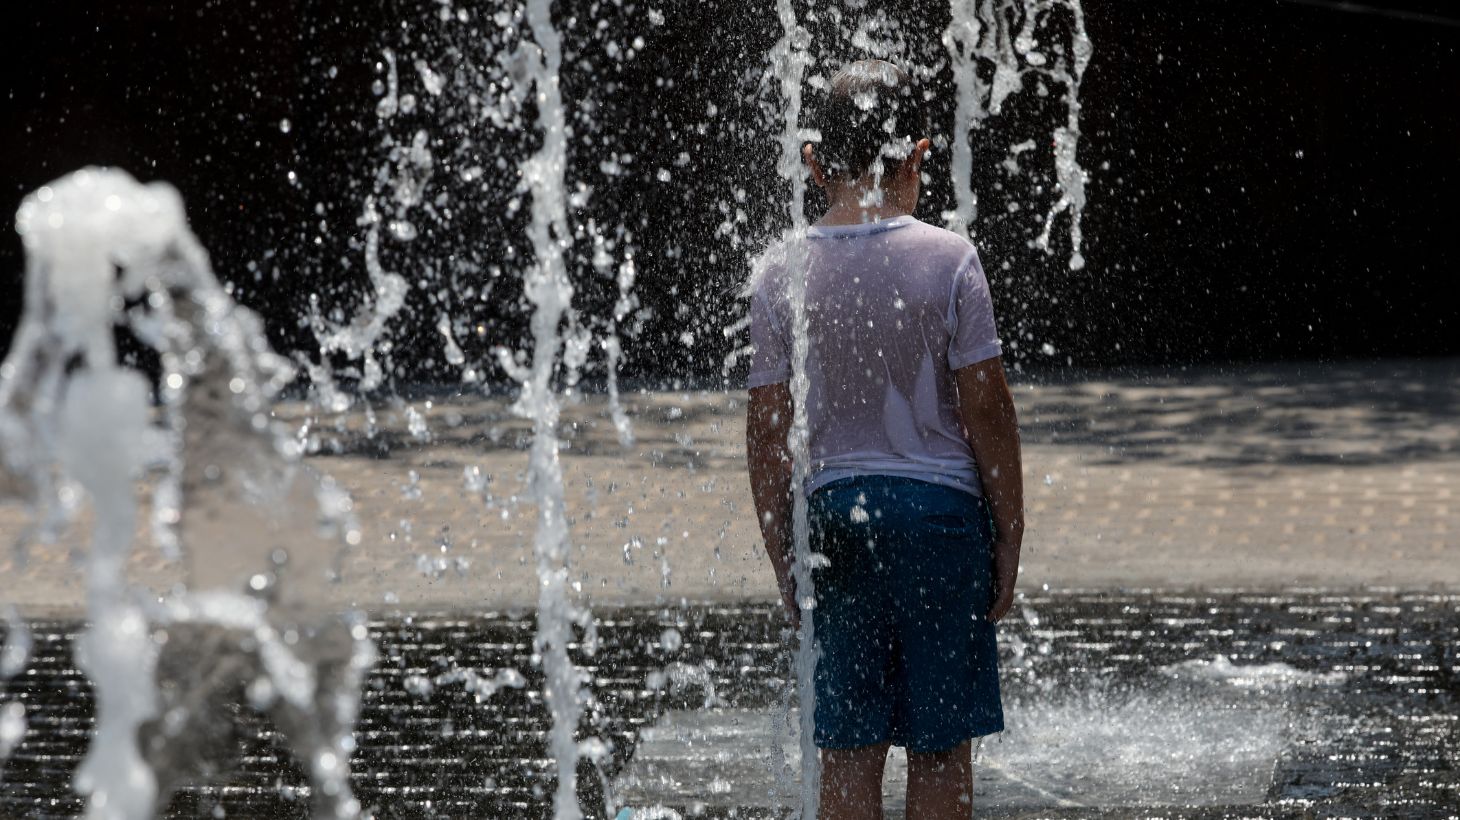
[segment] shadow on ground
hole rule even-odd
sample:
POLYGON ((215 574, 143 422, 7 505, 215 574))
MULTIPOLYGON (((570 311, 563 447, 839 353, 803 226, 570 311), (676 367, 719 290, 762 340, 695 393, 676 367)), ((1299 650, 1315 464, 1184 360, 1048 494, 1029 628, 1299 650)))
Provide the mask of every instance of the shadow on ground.
POLYGON ((1137 371, 1122 375, 1082 374, 1040 379, 1016 386, 1025 442, 1104 450, 1107 463, 1159 462, 1219 467, 1243 467, 1267 464, 1332 466, 1345 464, 1372 465, 1455 458, 1460 452, 1460 361, 1450 359, 1364 363, 1268 365, 1183 371, 1137 371))

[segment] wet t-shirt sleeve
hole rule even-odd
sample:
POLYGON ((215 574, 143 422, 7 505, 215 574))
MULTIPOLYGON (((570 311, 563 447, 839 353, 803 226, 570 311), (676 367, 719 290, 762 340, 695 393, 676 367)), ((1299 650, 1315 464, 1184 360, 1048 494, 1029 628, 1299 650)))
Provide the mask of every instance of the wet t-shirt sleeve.
POLYGON ((948 354, 949 367, 955 370, 1001 355, 1001 345, 997 335, 992 302, 987 281, 976 252, 971 248, 955 273, 949 309, 948 324, 951 337, 948 354))
POLYGON ((755 350, 746 388, 754 388, 789 381, 792 374, 790 354, 791 347, 786 328, 768 301, 762 289, 757 289, 752 296, 750 311, 750 338, 755 350))

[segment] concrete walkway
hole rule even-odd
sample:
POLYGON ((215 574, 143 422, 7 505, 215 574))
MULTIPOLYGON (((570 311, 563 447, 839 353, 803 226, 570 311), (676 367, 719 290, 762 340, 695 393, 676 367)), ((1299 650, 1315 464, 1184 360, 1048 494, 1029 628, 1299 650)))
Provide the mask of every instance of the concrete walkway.
MULTIPOLYGON (((1015 384, 1024 439, 1029 516, 1022 585, 1058 588, 1460 588, 1460 360, 1328 366, 1295 365, 1089 377, 1015 384)), ((505 398, 412 403, 428 422, 430 440, 410 434, 405 405, 377 410, 379 431, 367 437, 362 414, 316 420, 312 426, 327 451, 309 462, 350 490, 361 525, 362 542, 344 559, 340 583, 320 587, 320 601, 376 611, 468 611, 532 606, 537 585, 531 545, 535 511, 523 485, 528 425, 510 415, 505 398)), ((773 587, 754 522, 744 470, 744 393, 657 393, 628 397, 636 442, 621 448, 602 399, 592 398, 566 409, 562 434, 578 587, 593 606, 768 599, 773 587)), ((23 568, 9 553, 0 558, 0 599, 35 615, 76 612, 84 595, 67 553, 85 542, 74 534, 59 544, 34 546, 23 568)), ((144 542, 131 565, 134 579, 157 590, 186 579, 187 565, 169 564, 144 542)), ((189 565, 197 567, 250 546, 257 534, 240 531, 237 542, 201 545, 189 565)), ((23 509, 0 505, 0 537, 10 541, 25 525, 23 509)), ((298 425, 305 420, 302 407, 281 406, 278 415, 298 425)))

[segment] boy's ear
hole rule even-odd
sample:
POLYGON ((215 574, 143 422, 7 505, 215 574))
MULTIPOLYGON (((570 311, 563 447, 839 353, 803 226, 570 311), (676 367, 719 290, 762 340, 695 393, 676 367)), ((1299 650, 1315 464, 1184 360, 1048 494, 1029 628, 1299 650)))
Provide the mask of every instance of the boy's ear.
POLYGON ((813 181, 818 187, 825 188, 827 184, 827 181, 823 170, 815 156, 813 145, 808 142, 803 145, 802 155, 803 161, 810 170, 813 181))
POLYGON ((923 160, 931 148, 931 141, 927 138, 921 138, 915 145, 914 149, 903 162, 901 171, 908 176, 916 177, 920 171, 923 160))

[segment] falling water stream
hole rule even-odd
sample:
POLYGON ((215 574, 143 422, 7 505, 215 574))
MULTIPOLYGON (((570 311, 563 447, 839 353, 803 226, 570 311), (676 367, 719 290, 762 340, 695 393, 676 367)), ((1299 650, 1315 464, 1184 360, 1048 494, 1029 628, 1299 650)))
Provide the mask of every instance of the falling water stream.
POLYGON ((551 21, 550 0, 528 0, 527 19, 540 51, 526 58, 537 98, 542 147, 522 164, 523 177, 532 197, 529 233, 537 260, 526 273, 525 291, 533 309, 531 325, 534 344, 530 368, 520 367, 504 349, 500 357, 503 366, 523 387, 515 409, 533 421, 529 482, 538 507, 534 545, 540 582, 536 645, 546 677, 546 700, 553 720, 549 746, 556 765, 555 820, 578 820, 583 814, 577 798, 578 724, 583 705, 585 677, 568 656, 573 622, 585 623, 590 616, 568 600, 571 550, 557 432, 559 407, 554 380, 565 341, 559 326, 569 309, 573 293, 560 244, 570 237, 563 187, 566 162, 567 127, 558 79, 562 58, 560 38, 551 21))
POLYGON ((1052 228, 1059 213, 1070 214, 1071 270, 1084 268, 1081 221, 1085 203, 1086 173, 1076 157, 1080 135, 1080 84, 1092 53, 1081 0, 950 0, 951 19, 942 39, 951 60, 956 99, 950 163, 956 206, 947 216, 950 229, 968 235, 974 233, 978 202, 972 186, 975 175, 974 146, 969 131, 981 131, 991 117, 1001 115, 1006 101, 1030 83, 1046 78, 1064 88, 1065 123, 1052 132, 1058 198, 1049 208, 1036 244, 1048 253, 1052 228), (1068 46, 1037 39, 1054 12, 1063 7, 1071 17, 1068 46))
MULTIPOLYGON (((788 207, 791 225, 785 244, 788 298, 793 336, 791 392, 794 410, 787 444, 793 459, 791 487, 803 487, 810 470, 808 406, 809 382, 806 369, 809 346, 806 311, 806 223, 804 212, 806 185, 800 150, 805 141, 800 124, 803 75, 810 61, 806 48, 809 35, 798 23, 792 0, 777 0, 776 11, 784 33, 771 52, 771 64, 784 99, 784 129, 781 136, 777 170, 790 187, 791 195, 788 207)), ((795 680, 799 721, 796 730, 801 752, 800 817, 810 820, 818 815, 820 768, 814 740, 815 689, 814 674, 817 658, 813 612, 816 604, 809 537, 807 500, 804 493, 793 492, 794 595, 801 612, 795 652, 795 680)))

